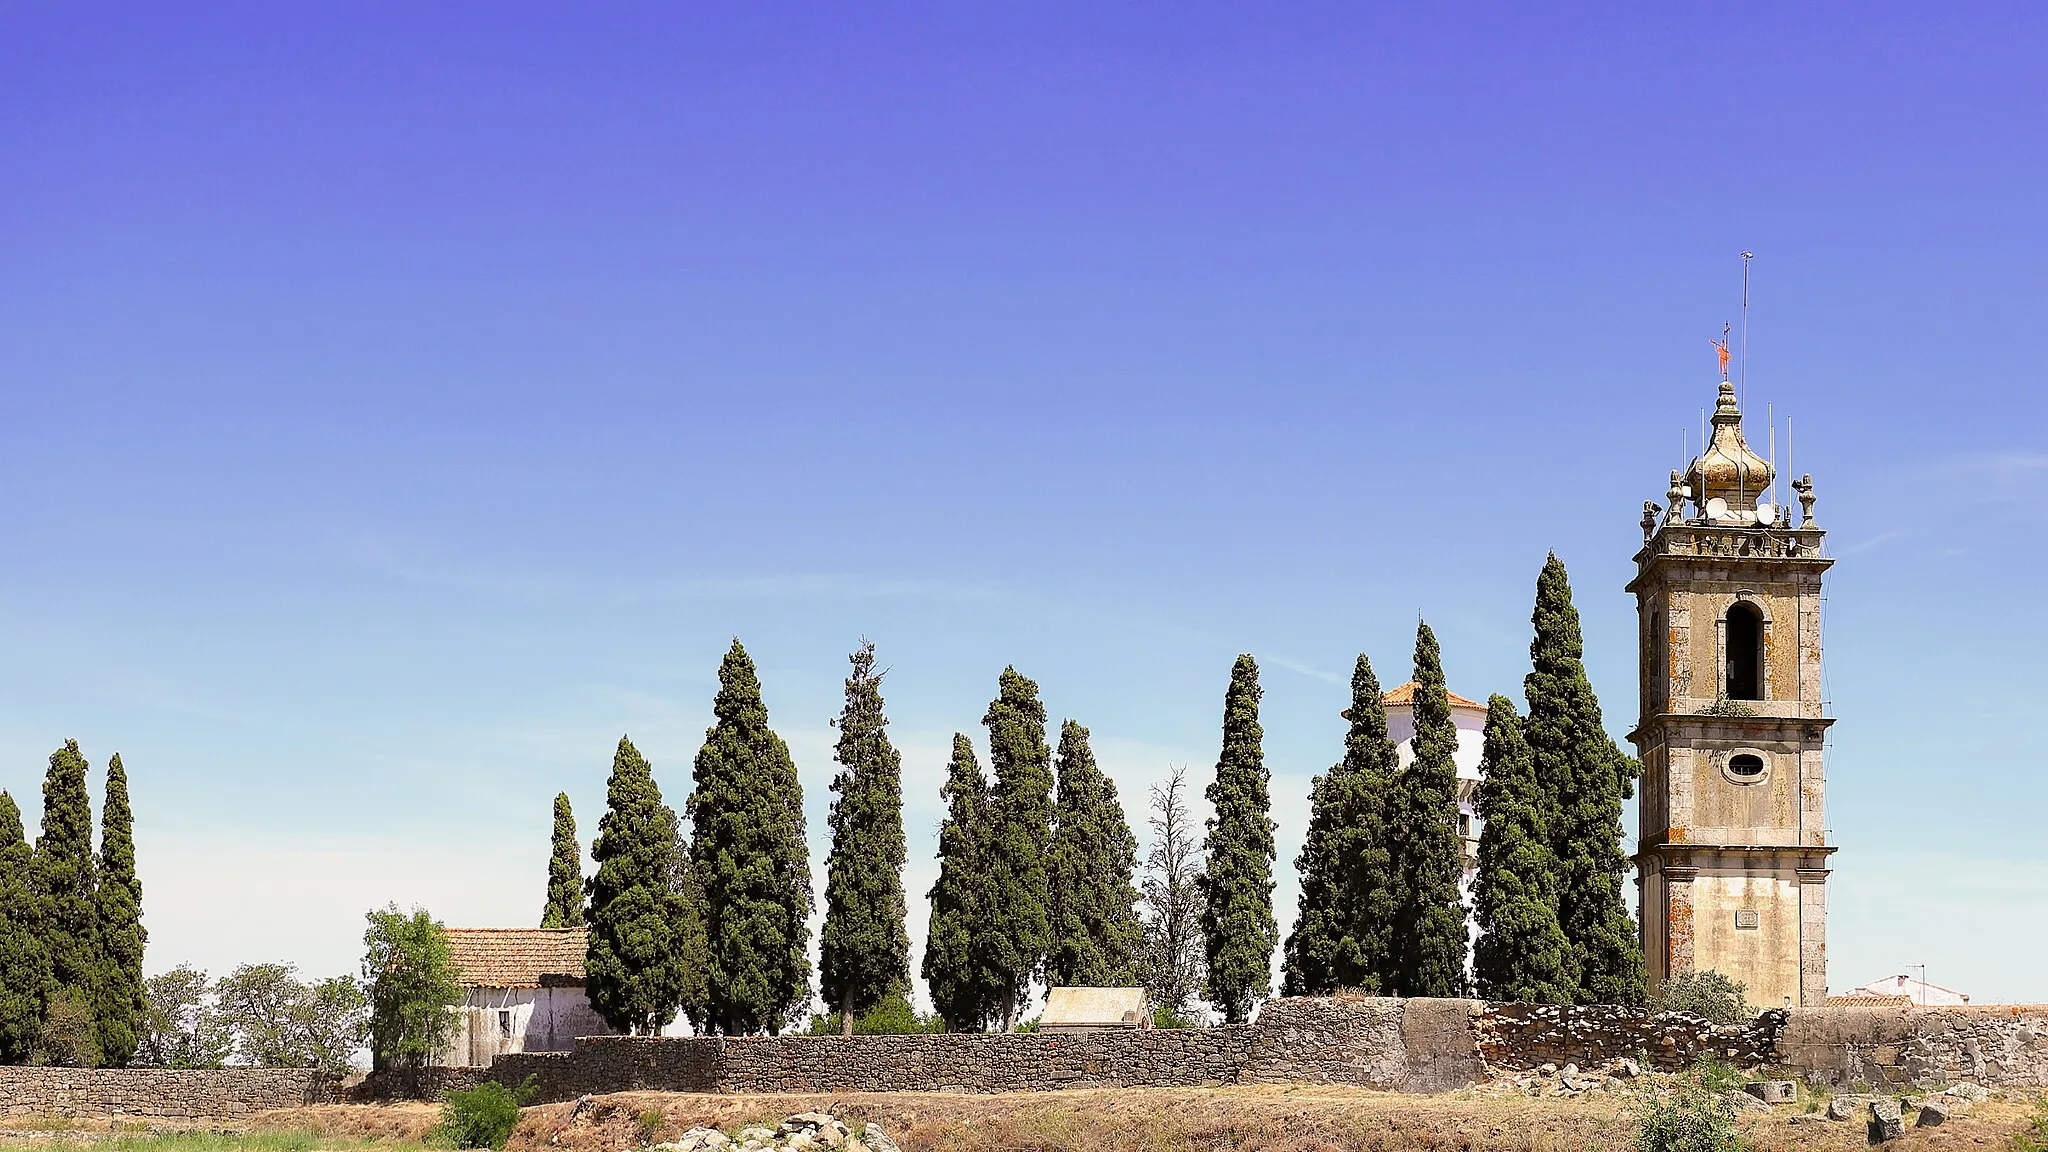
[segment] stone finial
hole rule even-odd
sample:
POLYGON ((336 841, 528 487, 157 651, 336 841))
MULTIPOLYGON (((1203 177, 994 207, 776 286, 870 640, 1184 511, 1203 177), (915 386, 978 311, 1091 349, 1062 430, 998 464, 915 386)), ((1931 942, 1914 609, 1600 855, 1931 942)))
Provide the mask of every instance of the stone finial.
POLYGON ((1645 501, 1643 505, 1643 515, 1640 525, 1642 529, 1645 542, 1649 541, 1654 534, 1658 521, 1659 506, 1655 502, 1645 501))
POLYGON ((1813 506, 1816 499, 1810 474, 1805 474, 1791 484, 1802 507, 1802 528, 1812 528, 1816 526, 1813 515, 1813 506))
POLYGON ((1689 493, 1682 474, 1677 470, 1672 470, 1670 474, 1669 487, 1666 494, 1667 507, 1665 517, 1666 523, 1678 523, 1683 517, 1683 507, 1689 493))

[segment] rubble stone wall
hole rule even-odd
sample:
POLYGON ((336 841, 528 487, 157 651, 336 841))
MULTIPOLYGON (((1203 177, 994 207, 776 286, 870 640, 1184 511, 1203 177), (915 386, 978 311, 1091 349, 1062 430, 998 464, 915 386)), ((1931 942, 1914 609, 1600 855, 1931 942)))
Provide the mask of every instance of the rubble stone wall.
POLYGON ((271 1109, 334 1101, 338 1094, 338 1078, 312 1069, 233 1068, 216 1069, 91 1069, 48 1067, 0 1066, 0 1116, 109 1117, 143 1120, 232 1119, 271 1109))
POLYGON ((1544 1064, 1592 1066, 1614 1059, 1635 1058, 1665 1072, 1686 1068, 1702 1056, 1712 1055, 1744 1067, 1780 1062, 1776 1046, 1788 1015, 1783 1009, 1764 1012, 1750 1024, 1717 1026, 1703 1018, 1681 1014, 1655 1015, 1640 1007, 1495 1004, 1482 1006, 1473 1016, 1476 1045, 1488 1065, 1523 1071, 1544 1064))

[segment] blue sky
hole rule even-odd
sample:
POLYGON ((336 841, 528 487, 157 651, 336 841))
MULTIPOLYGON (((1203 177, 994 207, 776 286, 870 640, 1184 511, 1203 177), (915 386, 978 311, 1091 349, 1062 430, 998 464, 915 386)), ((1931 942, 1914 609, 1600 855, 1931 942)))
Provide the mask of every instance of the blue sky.
POLYGON ((1051 714, 1087 723, 1133 814, 1170 763, 1207 778, 1232 657, 1261 660, 1287 923, 1309 778, 1339 755, 1349 662, 1363 649, 1398 683, 1419 613, 1439 631, 1454 691, 1519 693, 1535 574, 1551 549, 1569 564, 1610 729, 1622 735, 1636 708, 1631 553, 1716 379, 1709 340, 1737 315, 1741 249, 1756 252, 1746 394, 1757 440, 1767 405, 1815 484, 1836 565, 1827 598, 1833 982, 1838 989, 1915 966, 1982 999, 2048 999, 2048 853, 2041 847, 2044 527, 2048 138, 2048 13, 2036 5, 1727 5, 1691 12, 1509 6, 913 5, 1 5, 0 40, 0 779, 34 814, 46 755, 74 736, 97 767, 119 750, 133 777, 153 968, 287 959, 317 974, 352 969, 365 907, 419 901, 453 924, 527 924, 542 904, 550 797, 566 788, 593 835, 613 743, 629 732, 679 804, 726 645, 737 634, 759 661, 772 718, 796 751, 819 854, 844 658, 863 634, 877 641, 906 776, 914 932, 920 937, 949 735, 973 732, 1006 663, 1039 680, 1051 714))

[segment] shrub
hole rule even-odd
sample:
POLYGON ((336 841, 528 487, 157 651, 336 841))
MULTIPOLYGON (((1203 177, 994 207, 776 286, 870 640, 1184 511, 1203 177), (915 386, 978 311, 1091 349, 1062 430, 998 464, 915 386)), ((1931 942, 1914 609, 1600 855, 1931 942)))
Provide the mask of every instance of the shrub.
POLYGON ((1747 986, 1716 971, 1706 970, 1686 973, 1668 979, 1649 1003, 1652 1010, 1659 1013, 1684 1013, 1703 1017, 1716 1024, 1737 1024, 1747 1022, 1753 1014, 1745 1002, 1747 986))
MULTIPOLYGON (((868 1011, 854 1018, 854 1035, 888 1035, 937 1033, 944 1030, 943 1022, 935 1015, 928 1016, 918 1013, 906 997, 898 993, 889 996, 868 1011)), ((838 1035, 842 1029, 838 1014, 825 1013, 811 1015, 808 1032, 813 1035, 838 1035)))
POLYGON ((442 1122, 434 1132, 438 1142, 460 1149, 504 1149, 519 1118, 521 1106, 532 1098, 536 1081, 530 1076, 516 1091, 494 1081, 487 1081, 472 1089, 449 1091, 444 1097, 442 1122))
POLYGON ((1205 1026, 1197 1014, 1185 1016, 1175 1012, 1171 1006, 1161 1005, 1154 1008, 1153 1015, 1153 1024, 1155 1028, 1165 1029, 1172 1028, 1197 1028, 1205 1026))
POLYGON ((2048 1152, 2048 1095, 2044 1095, 2037 1103, 2035 1111, 2027 1127, 2014 1135, 2013 1142, 2014 1152, 2048 1152))
POLYGON ((1635 1144, 1638 1152, 1740 1152, 1744 1145, 1736 1125, 1736 1107, 1727 1092, 1714 1089, 1706 1075, 1711 1069, 1696 1068, 1681 1077, 1674 1091, 1667 1095, 1643 1097, 1631 1106, 1637 1125, 1635 1144))

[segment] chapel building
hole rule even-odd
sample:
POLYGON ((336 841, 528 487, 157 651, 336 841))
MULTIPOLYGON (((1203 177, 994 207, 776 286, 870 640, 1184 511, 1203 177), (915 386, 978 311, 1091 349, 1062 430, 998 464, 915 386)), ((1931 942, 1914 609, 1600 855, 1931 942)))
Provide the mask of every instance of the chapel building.
POLYGON ((1714 970, 1746 984, 1749 1003, 1761 1007, 1818 1006, 1827 1002, 1826 884, 1830 854, 1824 810, 1824 737, 1833 720, 1823 715, 1821 619, 1824 532, 1814 522, 1811 477, 1791 483, 1802 508, 1796 516, 1769 502, 1775 468, 1746 444, 1735 389, 1723 379, 1712 421, 1712 438, 1684 474, 1672 472, 1665 508, 1646 503, 1636 576, 1627 587, 1639 600, 1640 710, 1632 740, 1642 763, 1637 865, 1646 974, 1652 990, 1681 973, 1714 970))

